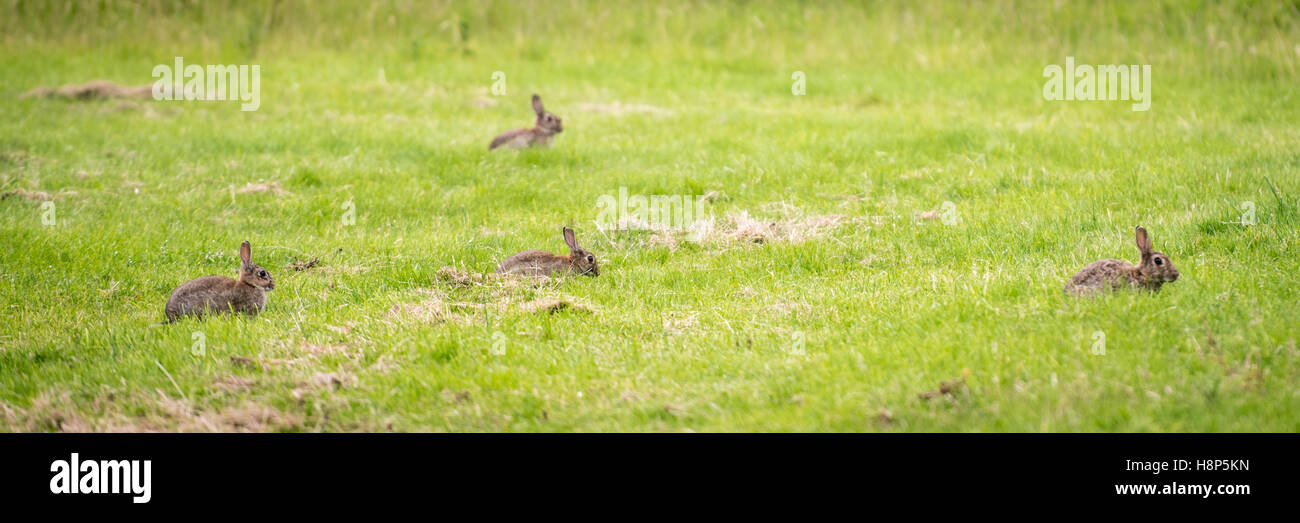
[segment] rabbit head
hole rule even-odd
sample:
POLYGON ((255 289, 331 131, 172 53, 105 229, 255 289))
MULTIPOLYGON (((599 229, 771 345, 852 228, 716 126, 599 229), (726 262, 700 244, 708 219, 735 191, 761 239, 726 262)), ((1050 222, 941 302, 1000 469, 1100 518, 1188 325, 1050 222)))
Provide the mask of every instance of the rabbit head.
POLYGON ((563 131, 562 119, 551 113, 545 111, 540 95, 532 94, 532 106, 536 114, 536 127, 550 134, 559 133, 563 131))
POLYGON ((240 251, 241 269, 239 275, 239 281, 243 283, 259 289, 268 290, 274 289, 274 281, 268 272, 261 266, 251 262, 251 246, 248 241, 244 241, 241 245, 240 251))
POLYGON ((563 235, 566 243, 570 251, 569 259, 572 272, 576 274, 584 274, 592 276, 599 276, 599 270, 596 259, 592 253, 581 248, 577 243, 574 231, 568 227, 563 227, 563 235))
POLYGON ((1168 256, 1161 252, 1154 251, 1147 231, 1139 225, 1136 229, 1136 244, 1141 253, 1141 259, 1137 271, 1149 282, 1155 282, 1160 283, 1177 281, 1179 273, 1168 256))

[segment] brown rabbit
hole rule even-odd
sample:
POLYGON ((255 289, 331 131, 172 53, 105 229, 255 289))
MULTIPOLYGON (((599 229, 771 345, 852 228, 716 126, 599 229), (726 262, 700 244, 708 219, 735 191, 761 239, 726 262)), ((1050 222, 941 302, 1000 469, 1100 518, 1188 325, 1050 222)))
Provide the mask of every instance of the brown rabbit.
POLYGON ((1163 283, 1177 281, 1179 273, 1165 253, 1153 251, 1151 242, 1145 229, 1139 225, 1136 229, 1136 243, 1141 253, 1141 259, 1138 266, 1121 260, 1109 259, 1094 262, 1081 269, 1065 286, 1065 292, 1081 296, 1087 296, 1098 292, 1116 290, 1124 287, 1148 289, 1154 291, 1159 290, 1163 283))
POLYGON ((265 291, 274 289, 274 281, 265 269, 251 262, 251 247, 249 241, 243 241, 240 250, 241 269, 237 280, 222 276, 206 276, 192 280, 180 286, 173 291, 165 307, 167 322, 173 322, 186 315, 203 316, 207 314, 238 313, 258 314, 264 307, 266 299, 265 291))
POLYGON ((534 128, 518 129, 505 132, 498 136, 490 143, 489 151, 504 146, 515 149, 538 146, 549 147, 554 135, 563 131, 562 120, 553 114, 545 111, 540 96, 535 93, 532 97, 532 106, 536 114, 536 122, 534 128))
POLYGON ((568 227, 563 227, 563 235, 571 253, 568 257, 538 250, 529 250, 518 253, 510 257, 500 264, 497 270, 497 274, 515 274, 533 276, 550 276, 555 273, 568 272, 573 274, 582 275, 599 276, 599 270, 594 255, 578 246, 573 230, 568 227))

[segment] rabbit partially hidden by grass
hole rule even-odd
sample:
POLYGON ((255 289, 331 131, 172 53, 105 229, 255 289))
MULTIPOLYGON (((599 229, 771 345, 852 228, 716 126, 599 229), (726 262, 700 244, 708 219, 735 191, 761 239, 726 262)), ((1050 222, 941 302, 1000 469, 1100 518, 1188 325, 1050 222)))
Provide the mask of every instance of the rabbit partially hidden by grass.
POLYGON ((1164 253, 1154 251, 1146 230, 1139 225, 1136 229, 1136 243, 1141 253, 1141 260, 1137 266, 1125 261, 1113 259, 1096 261, 1084 267, 1065 285, 1065 292, 1080 296, 1089 296, 1099 292, 1118 290, 1125 287, 1146 289, 1156 291, 1165 283, 1176 281, 1180 274, 1164 253))
POLYGON ((534 128, 517 129, 505 132, 494 138, 490 145, 489 150, 493 150, 503 146, 513 149, 538 146, 549 147, 554 135, 563 131, 563 127, 561 119, 553 114, 545 111, 540 96, 535 93, 532 97, 532 106, 536 114, 536 120, 534 128))
POLYGON ((557 273, 567 273, 582 275, 599 276, 599 270, 594 255, 578 246, 574 232, 570 227, 563 227, 563 235, 571 253, 568 257, 538 250, 529 250, 518 253, 508 258, 499 265, 496 273, 534 276, 551 276, 557 273))
POLYGON ((249 241, 243 241, 240 250, 241 269, 237 280, 222 276, 206 276, 192 280, 176 288, 172 293, 165 307, 167 322, 173 322, 185 316, 191 315, 200 317, 208 314, 241 313, 256 315, 264 308, 266 297, 265 291, 274 289, 274 280, 264 268, 251 262, 251 247, 249 241))

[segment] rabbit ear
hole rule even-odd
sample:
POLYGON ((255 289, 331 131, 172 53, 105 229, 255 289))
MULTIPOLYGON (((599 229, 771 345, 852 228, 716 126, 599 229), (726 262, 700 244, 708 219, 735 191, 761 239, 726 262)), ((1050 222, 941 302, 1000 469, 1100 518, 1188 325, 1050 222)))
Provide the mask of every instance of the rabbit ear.
POLYGON ((240 250, 240 256, 241 262, 245 265, 251 264, 251 246, 248 241, 244 241, 241 245, 240 250))
POLYGON ((1136 229, 1136 244, 1142 254, 1146 255, 1153 252, 1152 246, 1147 232, 1143 227, 1139 226, 1136 229))
POLYGON ((544 113, 544 109, 542 101, 539 95, 533 93, 532 98, 532 106, 538 116, 540 116, 544 113))
POLYGON ((581 250, 577 245, 574 231, 568 227, 563 227, 563 235, 566 243, 572 253, 576 253, 581 250))

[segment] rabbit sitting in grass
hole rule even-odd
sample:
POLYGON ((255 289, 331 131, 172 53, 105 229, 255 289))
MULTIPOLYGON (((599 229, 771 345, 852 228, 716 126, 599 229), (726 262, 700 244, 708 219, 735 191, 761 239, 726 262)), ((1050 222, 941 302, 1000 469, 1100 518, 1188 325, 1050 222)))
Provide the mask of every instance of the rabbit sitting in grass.
POLYGON ((549 147, 554 135, 563 131, 563 127, 561 119, 553 114, 545 111, 540 96, 535 93, 532 97, 532 106, 536 114, 535 126, 531 128, 517 129, 505 132, 494 138, 490 145, 489 150, 493 150, 503 146, 513 149, 538 146, 549 147))
POLYGON ((497 274, 506 274, 536 276, 552 276, 558 273, 598 276, 599 272, 596 259, 592 253, 583 249, 577 244, 574 231, 568 227, 563 227, 563 236, 571 254, 564 256, 538 250, 529 250, 518 253, 508 258, 500 264, 497 270, 497 274))
POLYGON ((251 262, 251 247, 249 241, 243 241, 240 250, 241 267, 238 280, 216 275, 197 278, 179 286, 172 293, 165 307, 165 315, 169 323, 190 315, 201 317, 208 314, 241 313, 256 315, 264 308, 266 297, 265 291, 274 289, 274 280, 264 268, 251 262))
POLYGON ((1088 296, 1100 292, 1117 290, 1125 287, 1134 288, 1142 288, 1154 291, 1159 290, 1164 283, 1176 281, 1180 274, 1164 253, 1154 251, 1146 230, 1139 225, 1136 229, 1136 243, 1141 253, 1139 265, 1134 265, 1126 261, 1111 259, 1096 261, 1084 267, 1065 285, 1065 292, 1081 296, 1088 296))

